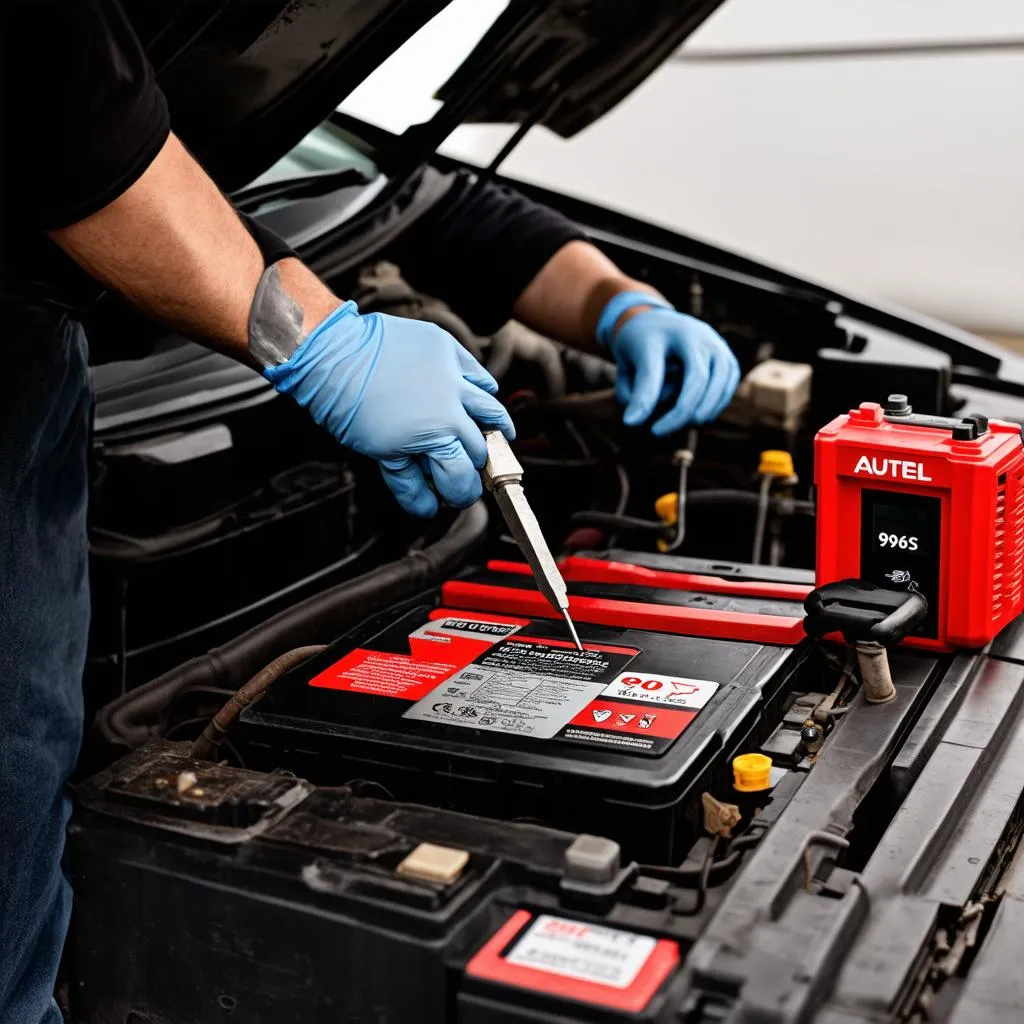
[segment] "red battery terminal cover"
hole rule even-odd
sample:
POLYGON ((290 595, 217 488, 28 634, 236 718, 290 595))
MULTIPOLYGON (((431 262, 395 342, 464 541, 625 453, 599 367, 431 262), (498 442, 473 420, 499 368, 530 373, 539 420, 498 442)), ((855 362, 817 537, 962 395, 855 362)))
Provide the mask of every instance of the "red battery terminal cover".
MULTIPOLYGON (((797 644, 805 638, 801 616, 670 606, 651 601, 569 595, 569 609, 574 619, 591 624, 624 627, 658 632, 788 646, 797 644)), ((812 588, 800 585, 763 581, 743 581, 681 572, 654 570, 627 563, 571 556, 558 563, 566 583, 594 583, 688 591, 796 602, 803 601, 812 588)), ((444 583, 441 597, 448 607, 542 618, 558 618, 558 614, 538 590, 458 579, 444 583)), ((531 569, 521 562, 490 561, 487 569, 514 578, 529 578, 531 569)))
POLYGON ((1024 453, 1020 425, 977 417, 962 419, 914 415, 904 396, 891 396, 885 407, 868 402, 824 427, 815 438, 815 481, 817 488, 817 586, 854 577, 893 589, 918 589, 928 600, 929 615, 907 645, 936 649, 983 646, 1024 609, 1024 453))

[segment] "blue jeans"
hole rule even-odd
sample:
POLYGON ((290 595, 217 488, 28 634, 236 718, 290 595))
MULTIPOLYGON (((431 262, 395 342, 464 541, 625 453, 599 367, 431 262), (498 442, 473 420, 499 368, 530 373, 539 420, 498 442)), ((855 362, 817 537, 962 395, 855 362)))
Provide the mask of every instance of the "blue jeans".
POLYGON ((81 326, 55 310, 30 306, 0 294, 0 1023, 5 1024, 54 1024, 62 1020, 52 995, 71 906, 71 891, 61 864, 70 805, 65 787, 80 747, 83 713, 81 685, 89 616, 86 515, 90 395, 85 338, 81 326))

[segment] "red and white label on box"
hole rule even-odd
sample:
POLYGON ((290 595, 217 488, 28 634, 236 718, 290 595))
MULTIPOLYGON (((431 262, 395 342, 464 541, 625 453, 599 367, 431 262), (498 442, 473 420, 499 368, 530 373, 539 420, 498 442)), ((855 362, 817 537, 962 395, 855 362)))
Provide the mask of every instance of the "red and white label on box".
POLYGON ((719 684, 711 681, 678 676, 670 676, 646 673, 642 674, 625 673, 620 675, 602 691, 602 697, 633 701, 643 701, 692 710, 698 710, 704 707, 719 688, 719 684))
POLYGON ((527 624, 526 620, 445 614, 418 627, 409 637, 411 655, 357 648, 309 681, 311 686, 414 701, 420 699, 433 688, 499 641, 513 634, 527 624))
POLYGON ((404 654, 376 651, 358 648, 310 680, 309 686, 415 701, 458 669, 459 665, 445 661, 423 661, 404 654))
POLYGON ((466 972, 469 976, 528 989, 635 1014, 643 1010, 679 962, 678 944, 670 940, 545 914, 533 917, 527 910, 518 910, 469 962, 466 972))

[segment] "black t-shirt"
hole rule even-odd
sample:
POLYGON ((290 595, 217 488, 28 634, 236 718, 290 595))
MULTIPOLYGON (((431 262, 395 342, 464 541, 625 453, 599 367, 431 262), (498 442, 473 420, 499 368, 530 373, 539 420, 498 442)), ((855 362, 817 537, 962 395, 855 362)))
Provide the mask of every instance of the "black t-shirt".
MULTIPOLYGON (((76 223, 114 201, 141 176, 165 143, 174 119, 142 47, 117 0, 7 0, 0 37, 0 291, 78 309, 89 305, 100 289, 47 238, 45 231, 76 223)), ((582 237, 580 230, 558 214, 494 184, 472 190, 469 177, 461 174, 446 195, 397 247, 406 277, 420 289, 445 300, 476 326, 498 326, 509 316, 514 300, 542 266, 567 241, 582 237)), ((283 243, 247 222, 269 262, 291 251, 283 243)))
POLYGON ((0 162, 3 243, 0 270, 5 286, 72 304, 87 297, 84 276, 74 273, 69 260, 45 237, 44 230, 65 227, 95 213, 129 188, 147 168, 165 142, 171 127, 168 109, 143 50, 115 0, 8 0, 3 18, 0 162))

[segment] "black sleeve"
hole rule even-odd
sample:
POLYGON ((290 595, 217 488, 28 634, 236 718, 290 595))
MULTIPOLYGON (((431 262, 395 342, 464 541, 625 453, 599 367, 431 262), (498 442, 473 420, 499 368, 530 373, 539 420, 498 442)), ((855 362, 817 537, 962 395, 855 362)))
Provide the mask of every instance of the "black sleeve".
POLYGON ((23 219, 36 229, 54 229, 76 223, 115 200, 137 180, 162 148, 170 129, 168 108, 140 43, 116 0, 8 0, 3 17, 2 35, 3 89, 0 96, 5 190, 16 190, 23 219))
POLYGON ((388 254, 401 269, 404 278, 418 290, 444 300, 479 334, 485 336, 496 332, 511 316, 514 303, 549 259, 566 243, 587 237, 580 228, 560 214, 504 186, 488 183, 473 189, 474 177, 459 171, 446 195, 394 244, 388 254))
POLYGON ((297 254, 287 242, 260 222, 246 214, 236 211, 248 231, 261 251, 266 267, 283 259, 291 257, 298 258, 297 254))

